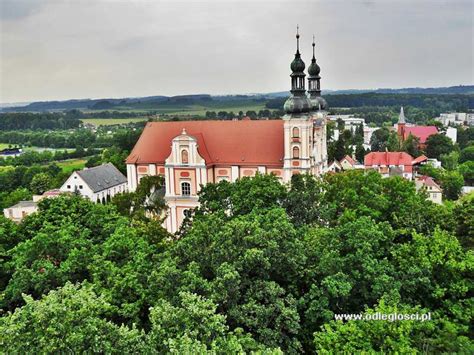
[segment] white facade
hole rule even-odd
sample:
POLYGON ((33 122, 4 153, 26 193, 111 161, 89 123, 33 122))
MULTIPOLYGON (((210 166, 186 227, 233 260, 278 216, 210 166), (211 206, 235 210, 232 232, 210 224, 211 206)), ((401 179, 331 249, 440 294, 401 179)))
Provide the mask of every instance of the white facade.
POLYGON ((457 141, 457 129, 453 127, 447 127, 445 135, 450 138, 454 145, 457 141))
POLYGON ((5 217, 15 222, 19 223, 25 217, 37 211, 37 203, 32 201, 20 201, 19 203, 3 210, 5 217))
POLYGON ((128 189, 127 183, 118 184, 118 185, 98 191, 93 191, 90 186, 86 183, 78 173, 79 172, 73 172, 71 175, 61 187, 60 190, 62 192, 74 193, 78 193, 82 196, 89 199, 93 202, 99 202, 104 203, 115 195, 119 193, 126 192, 128 189))

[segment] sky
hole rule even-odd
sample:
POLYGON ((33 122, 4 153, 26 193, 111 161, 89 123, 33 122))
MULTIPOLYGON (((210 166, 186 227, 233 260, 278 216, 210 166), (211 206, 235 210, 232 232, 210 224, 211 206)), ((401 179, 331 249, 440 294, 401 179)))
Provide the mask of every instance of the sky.
POLYGON ((361 89, 468 85, 474 83, 474 1, 466 0, 311 0, 239 0, 184 1, 162 0, 0 0, 0 103, 89 98, 133 97, 158 95, 263 93, 290 90, 289 66, 296 48, 295 32, 297 23, 300 28, 300 49, 306 65, 310 64, 312 35, 316 37, 316 56, 321 69, 322 89, 361 89))

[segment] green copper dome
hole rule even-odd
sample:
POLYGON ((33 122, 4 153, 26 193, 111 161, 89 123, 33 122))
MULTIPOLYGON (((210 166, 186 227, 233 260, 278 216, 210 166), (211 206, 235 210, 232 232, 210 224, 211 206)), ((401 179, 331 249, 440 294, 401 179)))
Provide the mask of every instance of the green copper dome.
POLYGON ((290 68, 291 69, 293 73, 300 73, 304 72, 305 68, 305 64, 301 58, 300 54, 301 53, 297 52, 294 59, 291 63, 290 68))
POLYGON ((320 68, 318 64, 317 64, 315 59, 313 57, 312 63, 309 65, 308 70, 308 74, 311 76, 318 76, 320 72, 320 68))

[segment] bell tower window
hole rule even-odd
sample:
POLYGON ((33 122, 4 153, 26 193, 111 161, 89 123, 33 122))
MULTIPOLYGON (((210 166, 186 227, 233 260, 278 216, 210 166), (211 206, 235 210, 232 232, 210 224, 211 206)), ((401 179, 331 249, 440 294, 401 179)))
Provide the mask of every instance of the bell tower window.
POLYGON ((293 159, 299 159, 300 157, 300 150, 299 148, 295 146, 292 151, 293 153, 293 159))
POLYGON ((181 162, 184 164, 188 164, 189 162, 189 160, 188 151, 184 149, 181 152, 181 162))
POLYGON ((299 138, 299 128, 297 127, 293 127, 292 132, 292 137, 295 138, 299 138))

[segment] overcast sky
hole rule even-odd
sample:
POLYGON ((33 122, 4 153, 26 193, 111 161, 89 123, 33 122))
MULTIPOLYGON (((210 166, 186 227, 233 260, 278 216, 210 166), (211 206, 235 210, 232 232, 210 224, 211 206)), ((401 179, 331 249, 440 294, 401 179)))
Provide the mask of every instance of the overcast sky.
POLYGON ((0 0, 0 103, 77 98, 124 97, 205 93, 226 94, 282 91, 290 89, 289 64, 295 52, 295 26, 300 25, 302 56, 308 66, 311 58, 311 36, 316 35, 318 63, 321 67, 322 89, 426 87, 472 84, 474 80, 473 67, 473 1, 443 0, 396 0, 296 1, 244 0, 238 1, 78 0, 0 0))

